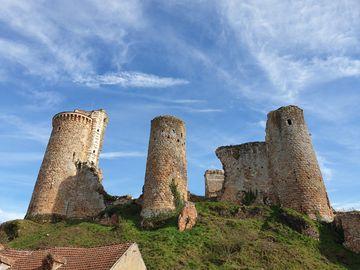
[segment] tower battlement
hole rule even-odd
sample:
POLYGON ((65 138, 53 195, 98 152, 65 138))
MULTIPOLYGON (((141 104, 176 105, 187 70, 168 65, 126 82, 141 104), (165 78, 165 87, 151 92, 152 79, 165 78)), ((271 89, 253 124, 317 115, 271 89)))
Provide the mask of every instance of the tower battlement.
POLYGON ((75 112, 63 112, 56 114, 53 118, 53 126, 58 124, 60 122, 58 121, 72 120, 77 121, 92 122, 92 118, 88 116, 74 111, 75 112))

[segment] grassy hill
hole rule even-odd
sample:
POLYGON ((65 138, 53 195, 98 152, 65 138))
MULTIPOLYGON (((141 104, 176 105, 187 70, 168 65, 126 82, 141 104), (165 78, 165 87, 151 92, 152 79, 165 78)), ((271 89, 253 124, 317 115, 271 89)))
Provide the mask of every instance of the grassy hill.
POLYGON ((101 225, 93 221, 66 221, 50 224, 41 224, 25 220, 20 220, 6 223, 0 230, 0 241, 10 247, 18 249, 34 249, 55 246, 74 246, 89 247, 127 241, 134 241, 138 243, 148 269, 272 269, 276 270, 287 269, 360 269, 360 256, 345 249, 341 244, 342 239, 341 232, 337 232, 331 225, 317 223, 313 222, 291 210, 256 206, 240 207, 229 203, 215 202, 198 202, 196 205, 199 215, 198 223, 193 229, 182 233, 178 232, 176 218, 169 219, 161 228, 150 230, 144 230, 139 227, 139 216, 140 208, 135 204, 110 208, 105 210, 111 214, 118 213, 120 220, 117 226, 110 227, 101 225), (289 227, 280 216, 284 212, 294 217, 299 218, 319 232, 319 241, 304 235, 289 227))

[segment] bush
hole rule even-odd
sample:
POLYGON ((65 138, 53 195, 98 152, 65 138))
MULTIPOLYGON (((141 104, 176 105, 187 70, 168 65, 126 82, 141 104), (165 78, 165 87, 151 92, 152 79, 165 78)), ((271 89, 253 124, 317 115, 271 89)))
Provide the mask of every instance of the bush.
POLYGON ((258 195, 258 191, 256 190, 254 191, 251 190, 247 191, 242 191, 243 193, 242 204, 246 205, 247 206, 248 206, 254 203, 258 195))

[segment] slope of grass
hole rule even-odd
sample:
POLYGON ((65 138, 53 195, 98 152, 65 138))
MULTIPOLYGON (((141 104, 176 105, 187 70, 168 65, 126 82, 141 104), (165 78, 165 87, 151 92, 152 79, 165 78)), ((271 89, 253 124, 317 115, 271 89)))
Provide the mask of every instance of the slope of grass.
POLYGON ((21 220, 10 223, 0 231, 0 241, 13 248, 22 249, 34 249, 55 246, 75 246, 88 247, 128 241, 133 241, 139 244, 143 257, 148 269, 270 269, 278 270, 285 269, 360 269, 360 256, 346 250, 341 244, 341 236, 329 225, 314 223, 320 232, 320 241, 302 235, 279 221, 279 208, 255 207, 257 206, 242 207, 239 211, 239 206, 228 203, 216 202, 197 202, 196 206, 199 213, 198 223, 192 230, 180 233, 177 229, 176 218, 169 219, 162 228, 151 230, 142 230, 139 226, 139 207, 135 204, 107 209, 110 214, 116 213, 121 217, 118 226, 114 227, 103 226, 95 222, 75 221, 65 221, 52 224, 39 224, 31 221, 21 220))

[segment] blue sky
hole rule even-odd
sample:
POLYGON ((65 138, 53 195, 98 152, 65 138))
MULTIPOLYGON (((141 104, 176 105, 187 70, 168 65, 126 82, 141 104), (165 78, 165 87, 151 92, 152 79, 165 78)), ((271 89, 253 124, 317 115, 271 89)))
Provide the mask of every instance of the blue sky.
POLYGON ((272 0, 254 1, 194 1, 138 1, 134 0, 106 1, 30 1, 2 0, 0 12, 0 149, 0 221, 21 217, 26 211, 51 129, 51 117, 58 112, 78 108, 90 110, 104 107, 110 116, 101 162, 105 187, 111 194, 139 196, 143 184, 150 120, 160 114, 172 114, 186 121, 189 186, 192 193, 204 194, 203 174, 206 169, 222 167, 214 153, 217 146, 264 140, 264 127, 267 112, 283 105, 295 104, 303 108, 318 156, 332 205, 341 209, 360 208, 360 143, 360 2, 356 0, 324 1, 276 1, 272 0))

